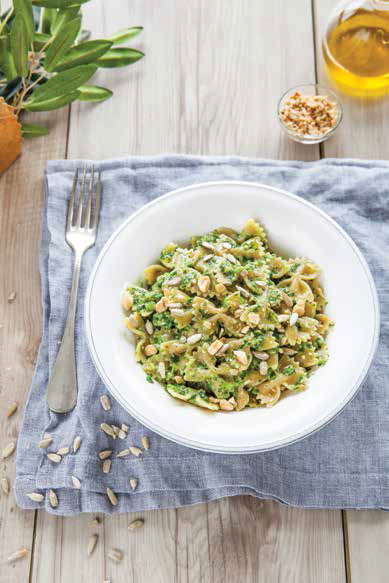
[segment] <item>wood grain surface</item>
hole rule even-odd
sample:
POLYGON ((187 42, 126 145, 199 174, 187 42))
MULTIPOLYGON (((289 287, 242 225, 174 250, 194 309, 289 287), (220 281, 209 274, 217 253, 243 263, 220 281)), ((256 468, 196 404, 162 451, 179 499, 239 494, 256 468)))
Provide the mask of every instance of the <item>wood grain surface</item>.
MULTIPOLYGON (((288 140, 282 133, 275 114, 279 95, 293 84, 322 78, 319 38, 333 0, 293 0, 238 0, 131 0, 94 0, 83 8, 85 19, 94 36, 111 33, 127 24, 145 26, 144 33, 136 45, 146 51, 146 58, 128 69, 99 71, 96 82, 114 89, 114 98, 99 105, 80 103, 51 114, 35 114, 31 119, 44 118, 52 128, 49 136, 25 143, 23 155, 0 179, 0 283, 1 289, 0 312, 0 388, 2 400, 0 431, 1 447, 17 437, 21 411, 6 423, 5 408, 10 401, 25 402, 41 332, 41 321, 38 258, 43 169, 47 158, 93 158, 173 152, 199 154, 234 154, 272 158, 314 160, 324 156, 388 157, 388 147, 382 127, 389 113, 381 105, 351 104, 338 135, 323 148, 302 146, 288 140), (15 301, 9 305, 6 298, 13 289, 17 294, 15 301)), ((389 520, 383 512, 347 512, 350 564, 345 563, 342 511, 299 510, 249 497, 229 498, 187 508, 164 510, 102 518, 98 526, 92 524, 93 516, 83 515, 73 518, 57 518, 42 512, 23 512, 16 509, 12 494, 0 496, 0 583, 76 583, 80 582, 143 583, 342 583, 346 581, 346 565, 354 583, 386 581, 388 547, 380 540, 389 535, 389 520), (31 551, 28 558, 9 566, 6 557, 23 545, 31 551), (123 551, 123 560, 117 565, 106 557, 111 547, 123 551), (143 528, 129 533, 127 524, 140 515, 146 520, 143 528), (94 555, 87 557, 88 539, 93 534, 99 535, 94 555), (364 559, 363 549, 379 557, 377 561, 364 559)), ((13 460, 0 466, 0 476, 13 477, 13 460)))

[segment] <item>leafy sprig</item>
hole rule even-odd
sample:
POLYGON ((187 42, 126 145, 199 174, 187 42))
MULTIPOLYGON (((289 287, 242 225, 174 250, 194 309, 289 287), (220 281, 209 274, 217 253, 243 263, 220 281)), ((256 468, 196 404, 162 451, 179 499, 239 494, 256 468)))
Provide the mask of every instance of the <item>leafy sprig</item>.
MULTIPOLYGON (((0 96, 13 107, 17 116, 23 111, 47 111, 59 108, 76 100, 98 102, 110 98, 113 93, 109 89, 88 83, 98 68, 110 68, 131 65, 143 57, 144 53, 139 50, 119 45, 129 42, 142 31, 142 27, 138 26, 125 29, 107 38, 89 40, 89 33, 82 30, 81 6, 90 0, 13 0, 12 7, 0 15, 0 96)), ((46 129, 35 124, 22 124, 23 134, 30 137, 46 134, 46 129)))

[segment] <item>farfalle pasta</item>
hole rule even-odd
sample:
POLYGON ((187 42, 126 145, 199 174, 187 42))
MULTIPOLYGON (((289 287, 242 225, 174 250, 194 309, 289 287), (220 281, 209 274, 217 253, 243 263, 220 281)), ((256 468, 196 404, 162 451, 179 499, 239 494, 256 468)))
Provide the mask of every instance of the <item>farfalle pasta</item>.
POLYGON ((150 383, 157 381, 174 398, 213 411, 240 411, 247 407, 272 406, 285 395, 304 390, 309 376, 329 359, 325 339, 333 323, 324 312, 326 301, 319 279, 320 268, 307 258, 282 258, 269 249, 265 230, 251 218, 239 233, 224 226, 202 236, 195 236, 186 244, 169 243, 162 251, 158 262, 144 269, 144 280, 140 285, 128 284, 121 295, 121 303, 126 314, 125 323, 136 339, 135 358, 142 366, 150 383))

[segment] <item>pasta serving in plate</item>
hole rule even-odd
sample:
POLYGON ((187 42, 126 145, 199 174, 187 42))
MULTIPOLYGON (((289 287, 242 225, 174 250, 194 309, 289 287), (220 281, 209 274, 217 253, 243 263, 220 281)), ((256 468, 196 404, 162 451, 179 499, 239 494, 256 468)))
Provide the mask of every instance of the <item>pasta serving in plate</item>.
POLYGON ((247 407, 272 406, 284 395, 304 390, 309 376, 327 361, 328 355, 325 339, 333 323, 324 312, 326 301, 319 280, 320 268, 307 258, 284 258, 270 251, 264 228, 250 218, 240 233, 224 226, 202 236, 193 236, 188 243, 181 245, 170 243, 161 252, 159 262, 146 268, 142 285, 128 284, 121 294, 121 304, 127 314, 126 325, 136 338, 135 358, 142 366, 150 383, 157 381, 174 398, 214 411, 239 411, 247 407))

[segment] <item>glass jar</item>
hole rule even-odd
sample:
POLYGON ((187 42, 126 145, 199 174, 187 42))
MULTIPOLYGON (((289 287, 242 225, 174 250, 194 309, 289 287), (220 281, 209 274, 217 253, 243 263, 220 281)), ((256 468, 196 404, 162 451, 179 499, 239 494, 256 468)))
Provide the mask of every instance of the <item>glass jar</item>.
POLYGON ((349 95, 363 97, 381 97, 389 93, 389 0, 349 0, 341 2, 334 10, 329 21, 322 45, 325 63, 328 75, 338 88, 349 95))

